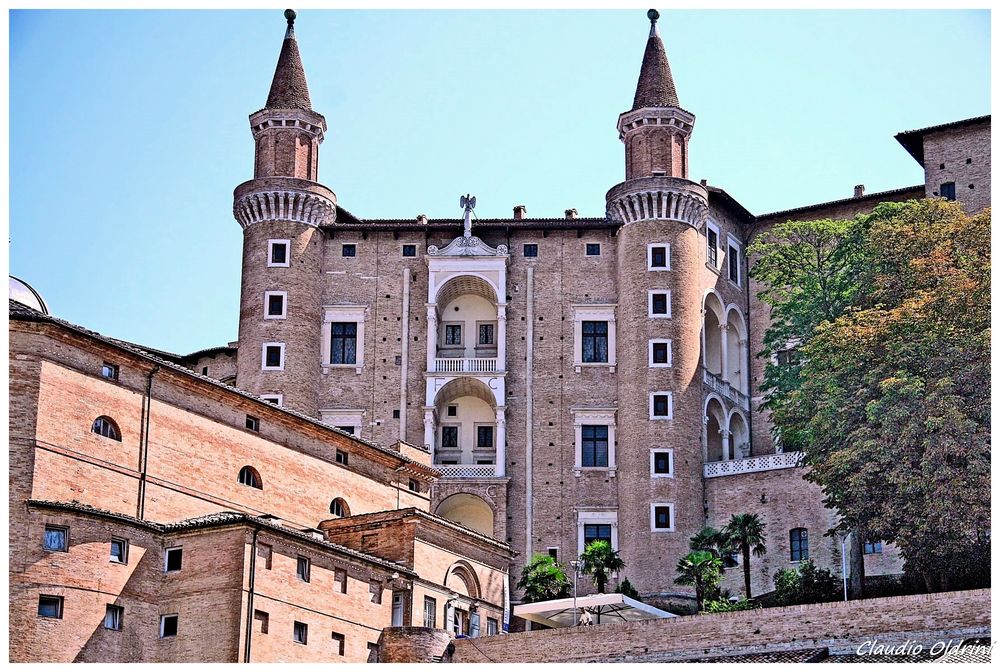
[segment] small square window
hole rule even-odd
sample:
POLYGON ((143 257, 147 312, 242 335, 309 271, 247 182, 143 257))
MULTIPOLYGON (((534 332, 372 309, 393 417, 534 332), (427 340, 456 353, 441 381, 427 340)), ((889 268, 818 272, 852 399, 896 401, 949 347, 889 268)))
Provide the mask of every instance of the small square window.
POLYGON ((538 245, 533 243, 529 244, 524 244, 523 249, 523 257, 533 258, 538 256, 538 245))
POLYGON ((393 412, 393 416, 391 416, 395 419, 400 419, 400 410, 398 409, 394 409, 393 412))
POLYGON ((57 619, 61 619, 63 615, 63 597, 59 596, 40 595, 38 604, 37 615, 40 617, 57 619))
POLYGON ((69 528, 58 526, 50 526, 46 525, 44 530, 43 549, 49 551, 62 551, 64 552, 68 550, 68 538, 69 528))
POLYGON ((259 432, 260 428, 260 419, 254 416, 247 415, 245 425, 247 429, 255 432, 259 432))
POLYGON ((371 603, 378 604, 382 604, 382 595, 383 587, 381 582, 377 581, 371 581, 369 586, 371 603))
POLYGON ((667 340, 660 341, 650 341, 650 366, 655 367, 668 367, 672 365, 671 356, 671 342, 667 340))
POLYGON ((672 403, 671 394, 667 393, 655 393, 651 395, 650 408, 650 419, 670 419, 672 416, 672 403))
POLYGON ((402 246, 402 257, 416 257, 416 245, 407 244, 402 246))
POLYGON ((266 292, 266 317, 271 319, 286 318, 285 300, 286 296, 285 292, 266 292))
POLYGON ((254 610, 254 619, 257 623, 258 627, 258 631, 262 634, 267 634, 269 626, 269 613, 259 610, 254 610))
POLYGON ((175 637, 178 632, 178 615, 173 614, 171 615, 162 615, 160 618, 160 638, 175 637))
POLYGON ((265 343, 263 346, 263 364, 262 368, 266 370, 279 370, 283 369, 284 344, 280 343, 265 343))
POLYGON ((449 405, 447 408, 447 416, 450 417, 456 417, 457 415, 457 406, 455 405, 449 405))
POLYGON ((652 454, 652 472, 653 476, 670 476, 672 472, 672 456, 670 451, 654 451, 652 454))
POLYGON ((356 257, 356 244, 342 244, 342 257, 356 257))
POLYGON ((548 547, 547 552, 548 556, 552 558, 553 560, 558 561, 559 549, 556 547, 548 547))
POLYGON ((116 538, 112 538, 110 545, 110 561, 116 563, 127 564, 128 543, 127 540, 116 538))
POLYGON ((663 291, 650 292, 650 316, 657 317, 670 317, 670 299, 669 292, 663 291))
POLYGON ((304 582, 310 582, 310 562, 309 558, 300 556, 297 558, 296 573, 298 579, 304 582))
POLYGON ((119 366, 117 365, 105 362, 102 366, 102 370, 101 375, 105 378, 111 380, 119 380, 119 366))
POLYGON ((288 252, 290 241, 286 240, 268 240, 268 266, 275 267, 289 267, 288 252))
POLYGON ((347 582, 347 574, 346 570, 340 569, 335 569, 335 583, 339 592, 346 595, 348 591, 347 582))
POLYGON ((349 434, 354 435, 355 433, 355 427, 353 426, 337 426, 337 428, 349 434))
POLYGON ((294 621, 293 628, 293 641, 303 645, 307 644, 308 630, 308 625, 302 622, 294 621))
POLYGON ((332 639, 334 643, 334 646, 337 651, 337 655, 341 656, 345 656, 345 637, 342 633, 332 632, 332 639))
POLYGON ((667 531, 672 530, 672 507, 668 505, 653 505, 653 530, 667 531))
POLYGON ((663 245, 649 245, 648 270, 669 270, 669 246, 665 244, 663 245))
POLYGON ((946 183, 942 183, 940 187, 940 196, 948 200, 956 200, 956 190, 954 182, 948 182, 946 183))
POLYGON ((171 572, 180 571, 182 567, 182 553, 183 549, 179 547, 165 549, 165 572, 171 572))
POLYGON ((598 243, 586 243, 586 256, 599 256, 601 253, 601 245, 598 243))
POLYGON ((120 631, 122 628, 122 620, 124 609, 123 607, 116 605, 108 604, 106 607, 106 612, 104 620, 104 628, 109 630, 120 631))
POLYGON ((413 492, 419 492, 420 490, 419 482, 413 479, 409 479, 408 485, 408 489, 413 492))
MULTIPOLYGON (((335 455, 335 463, 343 465, 348 465, 349 457, 347 452, 339 449, 337 449, 335 455)), ((350 429, 353 430, 353 428, 350 429)))

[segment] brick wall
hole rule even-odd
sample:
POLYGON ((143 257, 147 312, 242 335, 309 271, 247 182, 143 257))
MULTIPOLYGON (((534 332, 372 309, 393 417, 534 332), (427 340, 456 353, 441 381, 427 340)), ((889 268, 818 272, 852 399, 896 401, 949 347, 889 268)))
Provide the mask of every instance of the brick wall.
POLYGON ((748 646, 772 649, 788 649, 856 646, 869 638, 878 637, 880 641, 902 643, 906 638, 943 637, 990 633, 990 590, 978 590, 799 606, 588 627, 526 632, 475 640, 456 640, 452 662, 464 663, 625 662, 647 662, 724 654, 730 650, 748 646))
POLYGON ((990 206, 991 166, 991 125, 988 121, 971 126, 947 129, 927 134, 923 139, 926 197, 932 197, 940 194, 940 184, 954 181, 956 198, 970 214, 990 206))

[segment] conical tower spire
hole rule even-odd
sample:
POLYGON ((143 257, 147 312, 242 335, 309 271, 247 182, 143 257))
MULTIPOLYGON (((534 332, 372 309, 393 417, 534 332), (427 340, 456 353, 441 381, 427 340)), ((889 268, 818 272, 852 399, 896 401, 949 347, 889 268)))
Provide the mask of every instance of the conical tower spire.
POLYGON ((294 22, 297 14, 290 8, 283 13, 288 23, 266 104, 266 109, 296 109, 311 110, 311 102, 305 75, 294 32, 294 22))
POLYGON ((660 16, 657 10, 651 9, 646 13, 651 23, 650 32, 645 51, 632 109, 634 110, 646 107, 680 107, 678 98, 664 46, 656 27, 656 22, 660 16))

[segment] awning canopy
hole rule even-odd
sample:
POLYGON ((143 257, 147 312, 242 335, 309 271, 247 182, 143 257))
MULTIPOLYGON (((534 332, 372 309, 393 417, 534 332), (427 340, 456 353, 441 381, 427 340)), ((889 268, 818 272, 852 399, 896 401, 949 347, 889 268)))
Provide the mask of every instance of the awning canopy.
MULTIPOLYGON (((582 596, 575 599, 576 623, 589 623, 593 625, 673 617, 677 615, 653 607, 618 593, 582 596)), ((574 598, 567 598, 514 606, 514 615, 533 622, 556 628, 569 627, 574 625, 574 598)))

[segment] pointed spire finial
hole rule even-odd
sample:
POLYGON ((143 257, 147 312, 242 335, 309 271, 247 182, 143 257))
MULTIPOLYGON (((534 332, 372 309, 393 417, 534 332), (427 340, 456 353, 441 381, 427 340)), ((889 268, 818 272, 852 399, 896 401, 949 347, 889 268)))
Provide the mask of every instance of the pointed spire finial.
POLYGON ((655 9, 650 8, 647 13, 647 16, 651 23, 650 37, 656 36, 658 35, 656 27, 656 23, 660 16, 659 12, 655 9))
POLYGON ((265 107, 271 109, 300 109, 311 110, 311 103, 304 71, 298 49, 293 26, 297 13, 291 9, 286 9, 284 15, 288 23, 272 82, 271 87, 265 107))
POLYGON ((285 37, 285 39, 294 39, 294 24, 297 14, 293 9, 286 9, 284 12, 284 16, 287 22, 287 27, 285 37))

